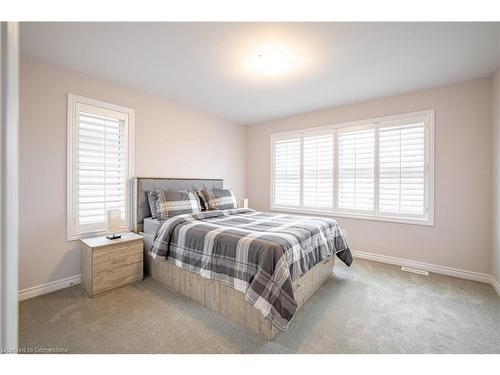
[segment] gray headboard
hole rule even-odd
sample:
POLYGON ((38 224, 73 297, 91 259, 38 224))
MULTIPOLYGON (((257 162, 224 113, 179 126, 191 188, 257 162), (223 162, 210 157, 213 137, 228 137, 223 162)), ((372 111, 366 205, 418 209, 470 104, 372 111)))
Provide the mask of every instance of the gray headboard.
POLYGON ((133 212, 132 224, 133 230, 137 232, 142 231, 142 227, 144 218, 150 217, 151 214, 147 197, 146 192, 152 190, 192 190, 190 191, 202 190, 223 189, 223 179, 207 179, 185 178, 150 178, 136 177, 132 179, 133 189, 133 195, 132 214, 133 212))

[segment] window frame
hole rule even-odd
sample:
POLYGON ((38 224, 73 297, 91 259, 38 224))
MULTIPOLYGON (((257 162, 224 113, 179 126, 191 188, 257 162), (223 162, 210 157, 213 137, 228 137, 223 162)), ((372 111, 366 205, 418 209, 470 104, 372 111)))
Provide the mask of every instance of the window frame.
POLYGON ((271 134, 270 139, 270 211, 330 216, 346 218, 429 226, 434 226, 434 222, 435 158, 435 109, 411 112, 373 118, 354 121, 344 122, 327 125, 271 134), (379 198, 379 134, 379 128, 388 125, 380 123, 391 123, 403 122, 418 118, 424 119, 425 143, 424 147, 425 170, 424 200, 427 212, 424 218, 409 215, 401 216, 397 214, 383 213, 378 212, 379 198), (303 138, 305 134, 309 134, 314 132, 332 132, 334 136, 334 170, 333 209, 322 209, 306 208, 302 206, 303 196, 303 155, 301 155, 301 176, 300 207, 291 207, 275 205, 274 200, 274 162, 275 152, 274 145, 276 140, 297 136, 301 138, 301 148, 303 148, 303 138), (374 126, 375 130, 374 181, 374 211, 366 213, 353 210, 338 210, 338 138, 337 133, 339 129, 355 127, 360 128, 374 126))
POLYGON ((95 229, 81 230, 76 223, 76 209, 75 205, 77 202, 76 195, 77 189, 75 185, 77 172, 76 167, 77 138, 78 116, 77 106, 79 105, 96 107, 102 115, 110 112, 119 113, 125 116, 127 125, 127 168, 128 175, 126 184, 125 221, 122 226, 122 230, 129 230, 131 227, 132 214, 131 197, 132 191, 130 181, 134 174, 134 128, 135 110, 130 108, 82 96, 70 93, 68 93, 67 98, 67 187, 66 191, 67 199, 67 211, 66 218, 67 229, 66 233, 67 241, 71 241, 93 236, 97 236, 107 234, 106 229, 95 229))

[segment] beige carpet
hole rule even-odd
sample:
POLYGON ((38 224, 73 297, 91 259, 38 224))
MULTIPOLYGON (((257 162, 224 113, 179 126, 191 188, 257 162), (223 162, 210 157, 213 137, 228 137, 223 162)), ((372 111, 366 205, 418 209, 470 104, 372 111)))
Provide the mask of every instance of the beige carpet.
POLYGON ((120 288, 90 300, 78 286, 20 302, 20 347, 41 348, 59 348, 75 353, 500 353, 500 299, 490 285, 437 275, 421 276, 402 272, 398 267, 356 259, 351 269, 337 262, 332 276, 295 316, 287 332, 282 332, 271 342, 266 342, 196 303, 167 289, 157 282, 149 278, 137 284, 120 288))

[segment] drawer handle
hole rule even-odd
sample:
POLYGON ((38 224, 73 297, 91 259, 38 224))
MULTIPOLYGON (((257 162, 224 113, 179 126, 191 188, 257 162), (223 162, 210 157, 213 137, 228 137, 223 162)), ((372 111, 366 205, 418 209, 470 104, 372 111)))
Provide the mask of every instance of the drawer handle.
POLYGON ((137 247, 141 246, 139 247, 144 247, 141 245, 144 245, 140 242, 135 242, 137 243, 133 243, 129 245, 128 246, 129 250, 131 248, 137 247))
POLYGON ((113 279, 113 281, 119 281, 123 279, 125 279, 131 276, 129 275, 124 275, 126 276, 122 276, 118 278, 113 279))
POLYGON ((119 258, 116 258, 111 261, 112 265, 113 264, 119 263, 128 259, 130 257, 123 257, 119 258))

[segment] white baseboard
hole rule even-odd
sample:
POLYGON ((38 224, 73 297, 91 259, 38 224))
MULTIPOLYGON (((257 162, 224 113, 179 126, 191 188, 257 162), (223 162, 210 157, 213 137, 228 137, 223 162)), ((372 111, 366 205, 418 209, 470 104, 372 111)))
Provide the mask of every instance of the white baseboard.
MULTIPOLYGON (((435 273, 491 284, 500 297, 500 283, 491 275, 465 270, 404 259, 361 251, 351 250, 353 257, 395 265, 416 268, 435 273)), ((32 287, 19 291, 19 301, 24 300, 45 294, 74 285, 81 284, 81 275, 76 275, 70 277, 32 287)))
POLYGON ((396 265, 420 269, 430 272, 441 274, 449 276, 491 284, 495 287, 492 283, 493 278, 491 275, 465 270, 444 266, 437 265, 421 262, 377 254, 361 251, 351 250, 353 256, 358 258, 396 265))
POLYGON ((35 286, 19 291, 18 296, 19 301, 25 300, 31 298, 45 294, 77 284, 80 284, 81 280, 81 275, 75 275, 48 283, 42 284, 35 286))
POLYGON ((492 275, 491 278, 491 284, 496 291, 499 296, 500 296, 500 284, 492 275))

